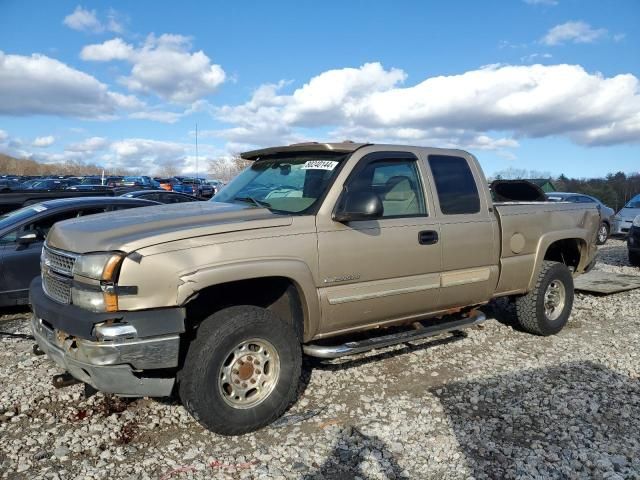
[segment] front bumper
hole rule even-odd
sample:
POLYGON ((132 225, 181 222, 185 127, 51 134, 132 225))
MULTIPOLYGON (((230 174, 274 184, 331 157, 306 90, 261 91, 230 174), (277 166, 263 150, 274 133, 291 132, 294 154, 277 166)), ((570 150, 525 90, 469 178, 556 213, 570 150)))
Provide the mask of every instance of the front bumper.
POLYGON ((614 219, 611 230, 610 235, 616 235, 627 236, 632 226, 632 220, 628 220, 620 219, 621 220, 614 219))
MULTIPOLYGON (((65 311, 77 313, 72 305, 62 305, 48 298, 37 285, 32 284, 31 299, 34 312, 31 324, 33 334, 40 348, 60 367, 76 378, 100 391, 126 396, 169 396, 175 384, 175 376, 170 371, 178 366, 180 349, 180 335, 184 328, 168 332, 166 325, 149 329, 149 323, 155 319, 161 322, 164 318, 160 311, 144 311, 146 321, 139 315, 131 316, 126 312, 118 312, 114 325, 126 325, 134 327, 126 337, 109 339, 95 339, 93 329, 88 335, 86 325, 78 327, 77 322, 62 322, 65 311), (152 336, 141 336, 141 331, 160 333, 152 336), (72 332, 63 327, 70 325, 77 332, 72 332)), ((104 322, 104 315, 84 311, 85 323, 95 324, 104 322)))

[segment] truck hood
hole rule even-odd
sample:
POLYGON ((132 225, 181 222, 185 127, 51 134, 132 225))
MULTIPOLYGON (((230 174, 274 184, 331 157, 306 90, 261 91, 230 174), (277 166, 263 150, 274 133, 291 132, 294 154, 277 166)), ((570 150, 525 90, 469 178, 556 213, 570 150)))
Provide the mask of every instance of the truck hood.
POLYGON ((267 209, 245 205, 210 202, 191 202, 186 203, 136 208, 78 218, 56 223, 47 236, 47 244, 52 247, 76 253, 84 253, 102 251, 118 251, 131 252, 140 248, 181 239, 238 231, 287 226, 292 224, 292 217, 274 214, 267 209))

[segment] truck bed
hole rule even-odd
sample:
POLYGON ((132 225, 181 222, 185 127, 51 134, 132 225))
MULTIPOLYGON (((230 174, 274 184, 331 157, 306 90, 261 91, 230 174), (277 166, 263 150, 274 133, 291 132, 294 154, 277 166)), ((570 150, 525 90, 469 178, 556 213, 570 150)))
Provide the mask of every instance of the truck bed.
MULTIPOLYGON (((529 288, 532 278, 523 278, 522 271, 536 272, 540 262, 544 259, 541 253, 546 251, 549 245, 562 238, 567 238, 567 234, 582 246, 593 243, 595 249, 595 239, 590 239, 595 233, 600 222, 600 213, 597 207, 584 204, 549 202, 500 202, 494 204, 495 213, 499 223, 501 232, 500 259, 500 276, 495 295, 504 295, 523 292, 529 288)), ((580 273, 587 265, 578 265, 575 272, 580 273)))

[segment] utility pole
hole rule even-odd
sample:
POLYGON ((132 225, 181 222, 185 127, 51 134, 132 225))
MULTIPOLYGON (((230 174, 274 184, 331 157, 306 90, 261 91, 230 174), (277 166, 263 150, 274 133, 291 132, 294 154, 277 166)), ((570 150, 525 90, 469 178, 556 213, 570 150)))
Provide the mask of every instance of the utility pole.
POLYGON ((196 179, 198 176, 198 131, 198 126, 196 122, 195 135, 195 141, 196 161, 196 179))

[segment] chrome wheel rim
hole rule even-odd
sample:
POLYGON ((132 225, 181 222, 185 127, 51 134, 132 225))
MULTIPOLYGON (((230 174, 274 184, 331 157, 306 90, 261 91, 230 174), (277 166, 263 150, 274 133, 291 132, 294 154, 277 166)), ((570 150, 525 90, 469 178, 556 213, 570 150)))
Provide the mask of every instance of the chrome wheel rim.
POLYGON ((230 351, 220 369, 218 377, 218 387, 220 395, 229 406, 238 409, 245 409, 252 408, 263 402, 271 393, 277 384, 280 373, 280 360, 276 348, 269 342, 262 339, 251 339, 241 343, 230 351))
POLYGON ((601 225, 598 232, 598 240, 601 244, 602 243, 607 240, 607 228, 605 225, 601 225))
POLYGON ((566 301, 566 290, 564 284, 558 280, 553 280, 548 286, 544 295, 544 304, 545 314, 548 319, 553 321, 559 318, 564 309, 566 301))

